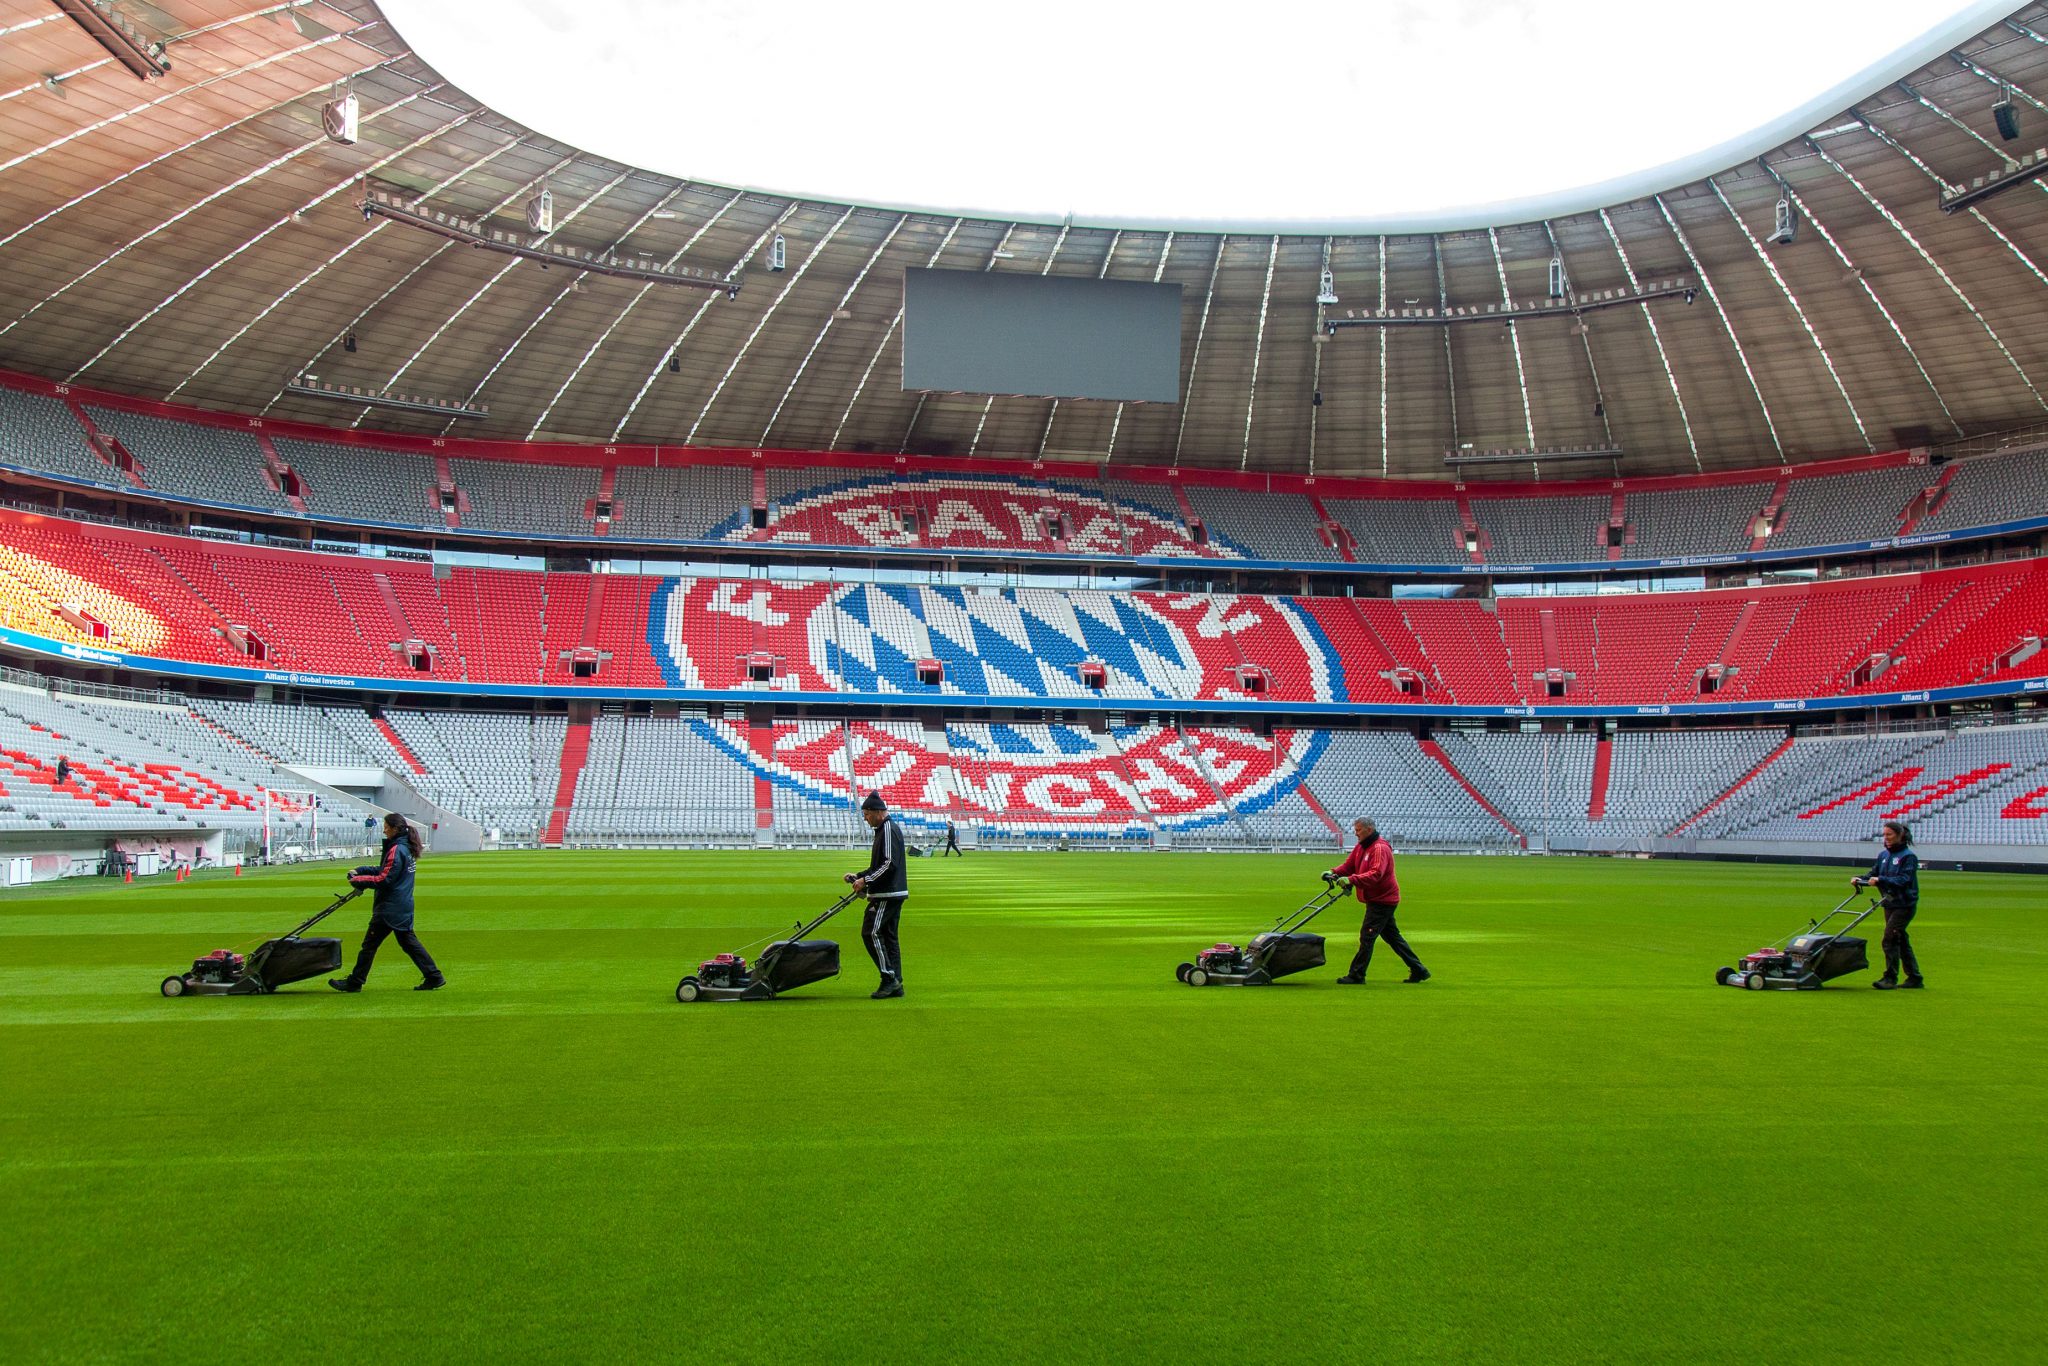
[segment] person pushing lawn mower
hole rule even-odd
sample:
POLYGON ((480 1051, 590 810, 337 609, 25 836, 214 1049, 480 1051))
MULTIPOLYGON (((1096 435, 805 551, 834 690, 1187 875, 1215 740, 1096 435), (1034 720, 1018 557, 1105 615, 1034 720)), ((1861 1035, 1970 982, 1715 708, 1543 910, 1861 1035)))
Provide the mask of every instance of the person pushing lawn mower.
POLYGON ((881 983, 870 999, 895 999, 904 995, 898 934, 901 908, 907 897, 906 852, 902 827, 891 818, 885 802, 878 792, 870 792, 861 805, 862 816, 875 833, 868 870, 845 875, 844 881, 868 899, 863 922, 863 941, 881 976, 881 983))
POLYGON ((420 844, 418 833, 403 816, 393 811, 383 816, 383 857, 381 863, 352 869, 348 879, 352 886, 374 890, 374 908, 355 965, 348 976, 328 980, 331 988, 348 994, 361 991, 379 948, 386 937, 394 936, 424 977, 415 990, 430 991, 444 987, 446 979, 414 931, 413 885, 420 844))
POLYGON ((1362 817, 1353 823, 1358 842, 1343 864, 1322 874, 1326 884, 1349 878, 1358 901, 1366 903, 1359 948, 1347 973, 1336 980, 1342 984, 1363 984, 1377 940, 1383 939, 1410 969, 1405 983, 1427 982, 1432 976, 1401 934, 1395 920, 1400 896, 1390 844, 1378 834, 1374 820, 1362 817))
POLYGON ((1885 821, 1882 830, 1883 849, 1868 875, 1850 879, 1852 887, 1876 887, 1884 914, 1884 931, 1881 942, 1885 958, 1884 973, 1871 985, 1878 989, 1920 989, 1925 985, 1906 929, 1917 912, 1919 858, 1911 849, 1911 829, 1900 820, 1885 821), (1905 975, 1902 982, 1898 976, 1903 965, 1905 975))

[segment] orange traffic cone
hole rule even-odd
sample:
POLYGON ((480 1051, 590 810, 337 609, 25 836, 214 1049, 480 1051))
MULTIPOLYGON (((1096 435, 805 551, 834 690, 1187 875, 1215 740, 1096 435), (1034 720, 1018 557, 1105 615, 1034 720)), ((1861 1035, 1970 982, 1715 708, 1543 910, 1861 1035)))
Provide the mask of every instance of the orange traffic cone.
POLYGON ((124 885, 132 884, 133 880, 133 872, 132 868, 124 869, 124 885))
POLYGON ((239 878, 242 874, 242 865, 238 864, 234 868, 233 876, 239 878))

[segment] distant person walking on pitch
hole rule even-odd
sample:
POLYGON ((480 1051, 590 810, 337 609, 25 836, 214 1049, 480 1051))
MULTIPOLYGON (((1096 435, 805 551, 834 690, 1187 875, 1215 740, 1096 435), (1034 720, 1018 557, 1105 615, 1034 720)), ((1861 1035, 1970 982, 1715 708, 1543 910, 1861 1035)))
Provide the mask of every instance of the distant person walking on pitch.
POLYGON ((942 855, 964 856, 960 847, 957 828, 952 821, 948 820, 946 828, 946 845, 942 855))
POLYGON ((1921 988, 1925 985, 1906 929, 1917 911, 1919 860, 1911 848, 1911 831, 1905 823, 1894 820, 1884 822, 1882 838, 1884 848, 1868 875, 1850 879, 1853 887, 1877 887, 1884 916, 1882 944, 1885 960, 1884 973, 1872 984, 1876 989, 1921 988), (1900 981, 1901 966, 1905 977, 1900 981))
POLYGON ((863 940, 882 980, 870 999, 894 999, 904 995, 898 934, 901 908, 907 897, 906 851, 902 829, 889 815, 888 808, 878 792, 870 792, 861 805, 862 816, 874 832, 870 866, 864 872, 845 875, 845 881, 866 896, 868 903, 862 926, 863 940))
POLYGON ((355 964, 348 976, 329 980, 330 988, 347 993, 360 992, 368 976, 379 948, 387 937, 394 937, 424 977, 415 990, 430 991, 444 987, 446 979, 414 931, 413 885, 420 844, 418 833, 403 816, 391 812, 383 818, 383 856, 380 864, 355 868, 348 877, 353 886, 374 888, 374 910, 355 964))
POLYGON ((1356 896, 1366 907, 1360 935, 1360 946, 1348 972, 1337 980, 1344 984, 1363 984, 1377 940, 1384 940, 1409 968, 1407 984, 1427 981, 1432 976, 1405 940, 1395 922, 1400 893, 1394 870, 1394 856, 1389 843, 1378 834, 1374 820, 1361 818, 1353 823, 1358 842, 1344 863, 1322 875, 1327 883, 1348 877, 1356 896))

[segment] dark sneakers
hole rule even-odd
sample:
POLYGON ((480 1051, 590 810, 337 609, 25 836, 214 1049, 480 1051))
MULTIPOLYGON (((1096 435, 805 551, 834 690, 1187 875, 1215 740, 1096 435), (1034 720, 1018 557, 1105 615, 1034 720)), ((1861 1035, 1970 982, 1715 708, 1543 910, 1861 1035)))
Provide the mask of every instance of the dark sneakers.
POLYGON ((1351 985, 1362 985, 1366 983, 1364 977, 1347 974, 1335 979, 1338 984, 1351 985))
POLYGON ((1884 990, 1905 989, 1924 989, 1924 980, 1919 977, 1908 978, 1903 981, 1897 981, 1890 978, 1881 977, 1871 984, 1874 989, 1884 990))
POLYGON ((871 994, 870 999, 875 1000, 895 999, 904 997, 904 989, 900 981, 886 980, 871 994))
POLYGON ((328 979, 328 985, 334 990, 345 993, 358 993, 362 988, 362 984, 351 978, 328 979))
POLYGON ((437 976, 433 978, 424 980, 413 989, 416 991, 434 991, 443 988, 447 983, 444 976, 437 976))
POLYGON ((1402 981, 1407 984, 1411 984, 1425 982, 1431 979, 1432 975, 1428 970, 1422 969, 1412 973, 1402 981))

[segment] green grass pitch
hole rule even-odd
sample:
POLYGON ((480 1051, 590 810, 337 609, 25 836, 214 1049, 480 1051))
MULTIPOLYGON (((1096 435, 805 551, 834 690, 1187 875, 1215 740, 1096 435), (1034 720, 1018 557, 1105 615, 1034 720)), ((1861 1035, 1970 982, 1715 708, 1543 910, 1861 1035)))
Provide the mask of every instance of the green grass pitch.
MULTIPOLYGON (((430 858, 421 865, 420 929, 453 985, 428 996, 394 944, 359 997, 307 983, 272 998, 163 1000, 156 983, 199 953, 285 931, 340 885, 333 867, 152 886, 56 886, 0 901, 0 1208, 6 1213, 0 1360, 861 1360, 1920 1361, 2041 1359, 2048 1154, 2048 883, 2017 877, 1929 872, 1916 933, 1931 990, 1879 994, 1866 974, 1815 994, 1716 989, 1710 973, 1840 899, 1847 870, 1562 860, 1402 858, 1403 925, 1437 980, 1409 987, 1384 949, 1364 990, 1335 986, 1359 924, 1351 904, 1324 916, 1331 966, 1269 989, 1183 988, 1172 968, 1210 941, 1242 938, 1313 892, 1320 859, 1247 855, 994 855, 915 863, 903 931, 909 998, 877 1004, 852 914, 835 923, 845 973, 771 1004, 676 1004, 675 981, 699 959, 753 941, 830 902, 854 854, 541 853, 430 858)), ((352 955, 365 906, 330 921, 352 955)))

